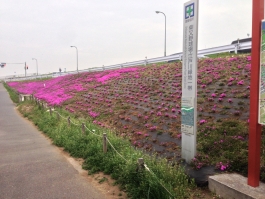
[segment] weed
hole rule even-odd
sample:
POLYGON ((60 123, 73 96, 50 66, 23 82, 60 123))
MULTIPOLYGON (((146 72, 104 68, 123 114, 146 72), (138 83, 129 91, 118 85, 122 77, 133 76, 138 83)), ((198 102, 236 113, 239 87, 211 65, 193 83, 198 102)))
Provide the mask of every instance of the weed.
POLYGON ((201 104, 205 102, 205 99, 203 98, 198 98, 197 101, 198 104, 201 104))
POLYGON ((238 104, 239 105, 243 105, 246 104, 242 101, 239 101, 238 104))
POLYGON ((99 182, 101 184, 105 182, 106 181, 108 181, 108 179, 104 177, 100 179, 99 182))

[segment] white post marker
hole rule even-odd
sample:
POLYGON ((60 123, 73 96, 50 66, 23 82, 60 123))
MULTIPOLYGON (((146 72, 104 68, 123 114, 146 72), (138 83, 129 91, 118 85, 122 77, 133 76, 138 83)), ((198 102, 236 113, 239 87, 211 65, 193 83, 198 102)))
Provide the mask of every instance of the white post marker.
POLYGON ((184 9, 183 32, 183 50, 182 73, 182 91, 181 110, 182 114, 181 119, 182 146, 181 154, 183 159, 184 159, 189 163, 195 157, 196 153, 196 146, 197 142, 196 138, 197 128, 197 51, 198 29, 198 14, 199 0, 192 0, 184 4, 184 9))

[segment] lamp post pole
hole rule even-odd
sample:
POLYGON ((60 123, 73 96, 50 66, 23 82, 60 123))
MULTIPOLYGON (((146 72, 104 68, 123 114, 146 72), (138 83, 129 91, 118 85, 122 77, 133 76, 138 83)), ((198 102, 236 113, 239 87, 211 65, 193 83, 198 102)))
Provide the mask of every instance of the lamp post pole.
POLYGON ((164 50, 164 56, 166 56, 166 16, 163 12, 159 11, 156 11, 157 14, 162 13, 165 17, 165 37, 164 50))
POLYGON ((37 74, 38 77, 38 63, 37 59, 33 58, 32 59, 32 60, 36 60, 36 64, 37 74))
POLYGON ((76 46, 69 46, 72 47, 76 48, 77 58, 77 71, 79 74, 78 67, 78 50, 76 46))

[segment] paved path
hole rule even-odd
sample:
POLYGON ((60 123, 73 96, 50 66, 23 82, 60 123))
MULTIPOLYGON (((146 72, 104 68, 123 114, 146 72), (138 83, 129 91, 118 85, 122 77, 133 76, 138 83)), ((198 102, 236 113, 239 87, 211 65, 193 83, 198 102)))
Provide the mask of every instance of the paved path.
POLYGON ((81 176, 58 150, 33 126, 29 124, 26 120, 19 116, 2 83, 0 83, 0 199, 69 199, 103 199, 105 198, 100 192, 93 188, 85 178, 81 176))

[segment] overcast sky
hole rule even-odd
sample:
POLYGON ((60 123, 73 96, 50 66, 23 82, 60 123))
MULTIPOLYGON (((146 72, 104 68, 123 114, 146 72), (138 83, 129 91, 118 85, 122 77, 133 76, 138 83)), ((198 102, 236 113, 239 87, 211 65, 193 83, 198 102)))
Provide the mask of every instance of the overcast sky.
MULTIPOLYGON (((69 71, 76 70, 76 49, 69 46, 73 45, 78 48, 79 62, 79 69, 105 66, 144 59, 164 56, 164 41, 165 19, 163 14, 155 14, 156 10, 164 12, 167 18, 167 56, 182 51, 183 22, 183 6, 186 0, 106 0, 0 0, 0 62, 8 63, 5 68, 0 68, 0 76, 24 74, 24 65, 17 65, 9 63, 22 63, 27 62, 28 68, 28 73, 36 73, 36 61, 31 58, 38 59, 39 73, 57 72, 61 68, 69 71)), ((230 44, 234 40, 238 38, 246 38, 249 33, 251 37, 252 0, 200 0, 199 11, 199 21, 198 48, 201 49, 230 44)))

